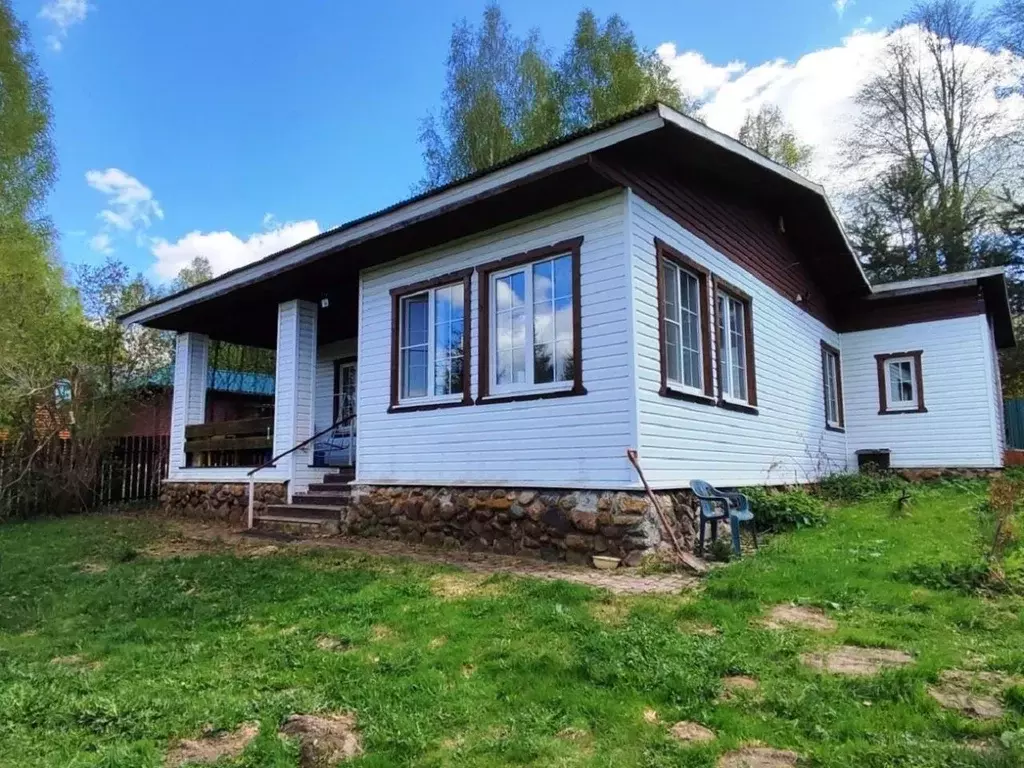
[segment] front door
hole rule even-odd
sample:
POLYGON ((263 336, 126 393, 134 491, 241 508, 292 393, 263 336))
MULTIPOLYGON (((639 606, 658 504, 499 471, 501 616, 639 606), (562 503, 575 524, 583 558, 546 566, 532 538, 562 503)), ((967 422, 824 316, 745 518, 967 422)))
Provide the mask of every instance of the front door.
POLYGON ((356 430, 356 412, 357 402, 356 393, 357 370, 355 359, 336 361, 333 417, 335 423, 341 422, 330 436, 330 449, 326 458, 329 465, 336 466, 355 466, 356 430))

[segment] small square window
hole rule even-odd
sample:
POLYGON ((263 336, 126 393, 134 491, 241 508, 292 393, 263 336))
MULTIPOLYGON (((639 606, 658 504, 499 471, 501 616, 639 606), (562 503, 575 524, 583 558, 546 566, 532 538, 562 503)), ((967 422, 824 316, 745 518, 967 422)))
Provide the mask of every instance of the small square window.
POLYGON ((925 412, 923 388, 923 374, 921 365, 922 351, 876 354, 878 377, 880 414, 925 412))

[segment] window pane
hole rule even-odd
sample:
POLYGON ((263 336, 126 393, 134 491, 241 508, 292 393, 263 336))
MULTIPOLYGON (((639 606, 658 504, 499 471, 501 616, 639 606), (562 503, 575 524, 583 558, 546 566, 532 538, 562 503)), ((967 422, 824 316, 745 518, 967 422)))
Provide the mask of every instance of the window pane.
POLYGON ((554 260, 553 268, 554 282, 554 289, 553 294, 555 298, 571 297, 573 293, 572 278, 572 257, 569 255, 564 255, 554 260))
POLYGON ((525 301, 525 272, 518 272, 499 278, 495 281, 496 291, 496 308, 499 312, 522 306, 525 301))
POLYGON ((910 361, 904 360, 888 363, 889 379, 889 396, 892 403, 897 404, 914 403, 914 389, 912 365, 910 361))
POLYGON ((681 365, 680 334, 680 327, 675 323, 666 321, 665 326, 666 354, 666 375, 669 380, 680 382, 682 381, 681 365))
POLYGON ((534 382, 538 384, 545 383, 551 383, 554 379, 554 344, 539 344, 534 346, 534 382))
POLYGON ((701 360, 699 280, 694 275, 680 270, 680 284, 682 336, 683 383, 689 387, 700 388, 702 383, 702 371, 701 360))
POLYGON ((555 300, 555 336, 560 341, 572 341, 574 332, 573 325, 573 308, 572 297, 565 297, 555 300))
POLYGON ((548 300, 540 303, 535 302, 534 309, 534 340, 535 344, 541 344, 548 343, 554 340, 555 332, 554 324, 555 322, 552 303, 548 300))
POLYGON ((678 270, 672 265, 666 262, 662 262, 662 273, 664 292, 664 305, 663 309, 665 317, 672 320, 678 321, 679 308, 678 285, 678 270))
POLYGON ((413 346, 427 343, 428 335, 428 295, 424 294, 419 296, 411 297, 403 300, 402 346, 413 346))
POLYGON ((404 376, 401 398, 424 397, 427 393, 427 350, 423 347, 416 347, 404 350, 402 360, 404 376))
POLYGON ((533 285, 534 295, 533 297, 535 302, 546 302, 551 300, 554 295, 553 291, 554 287, 553 280, 553 263, 550 261, 537 263, 533 267, 533 285))

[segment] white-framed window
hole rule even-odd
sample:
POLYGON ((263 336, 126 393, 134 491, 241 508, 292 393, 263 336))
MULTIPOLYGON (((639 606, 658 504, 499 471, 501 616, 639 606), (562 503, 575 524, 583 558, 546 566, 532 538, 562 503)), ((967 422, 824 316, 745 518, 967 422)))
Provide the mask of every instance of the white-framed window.
POLYGON ((704 343, 701 319, 703 304, 701 297, 703 282, 700 276, 662 257, 661 262, 663 291, 664 359, 666 383, 674 388, 704 394, 704 343))
POLYGON ((748 329, 748 318, 749 306, 748 302, 725 291, 718 291, 717 296, 716 309, 718 333, 719 367, 719 386, 721 395, 724 400, 740 403, 748 403, 750 399, 748 372, 748 329))
POLYGON ((398 397, 399 404, 429 400, 457 400, 464 395, 464 377, 469 374, 465 369, 465 287, 462 281, 441 286, 428 288, 399 298, 399 328, 398 351, 399 356, 398 397))
POLYGON ((575 378, 575 334, 573 264, 573 253, 567 252, 490 274, 489 363, 491 392, 497 394, 538 388, 556 390, 572 386, 575 378))
POLYGON ((915 361, 914 357, 904 357, 890 358, 885 365, 885 388, 887 401, 886 405, 889 410, 899 410, 916 409, 918 405, 915 361))
POLYGON ((834 430, 841 430, 844 426, 844 416, 842 398, 841 371, 841 362, 838 350, 822 341, 822 366, 824 393, 824 402, 826 422, 827 427, 834 430))

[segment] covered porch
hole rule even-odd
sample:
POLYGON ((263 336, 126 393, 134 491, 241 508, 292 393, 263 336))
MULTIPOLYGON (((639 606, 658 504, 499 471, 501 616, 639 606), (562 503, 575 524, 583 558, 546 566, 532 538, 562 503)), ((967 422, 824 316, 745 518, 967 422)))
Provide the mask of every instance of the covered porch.
MULTIPOLYGON (((319 300, 296 299, 205 316, 200 330, 184 330, 177 333, 171 410, 169 483, 285 483, 288 499, 322 481, 325 474, 342 468, 348 477, 354 477, 357 427, 355 305, 340 291, 323 294, 319 300), (213 339, 273 349, 275 354, 272 406, 257 417, 224 419, 207 407, 210 348, 213 339), (247 317, 249 322, 240 326, 238 317, 247 317)), ((199 326, 199 318, 188 325, 199 326)))

